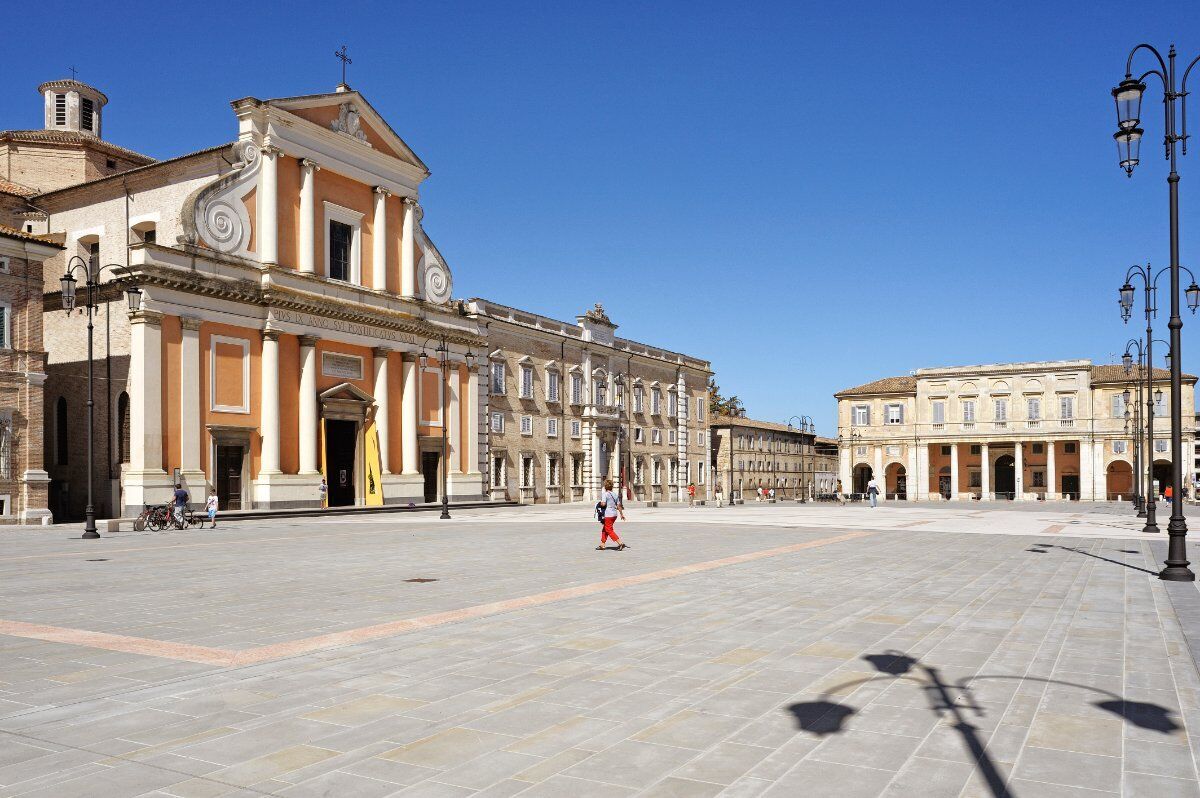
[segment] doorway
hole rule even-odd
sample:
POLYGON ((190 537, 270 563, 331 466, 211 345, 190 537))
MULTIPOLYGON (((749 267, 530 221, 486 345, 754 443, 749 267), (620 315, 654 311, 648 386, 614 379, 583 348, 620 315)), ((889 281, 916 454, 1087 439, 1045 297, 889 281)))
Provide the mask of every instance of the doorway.
POLYGON ((1002 455, 995 460, 995 477, 994 482, 996 499, 1014 499, 1016 490, 1015 477, 1015 458, 1010 455, 1002 455))
POLYGON ((355 480, 357 443, 357 422, 348 420, 334 419, 325 419, 325 442, 328 497, 328 505, 332 507, 354 505, 356 497, 355 480))
POLYGON ((220 510, 242 510, 242 479, 245 448, 239 445, 216 445, 215 485, 220 510))
POLYGON ((428 503, 436 502, 438 498, 440 453, 435 451, 424 451, 421 458, 421 468, 424 479, 424 501, 428 503))
POLYGON ((860 465, 855 468, 853 477, 854 485, 854 492, 858 494, 867 494, 868 484, 873 475, 873 471, 871 467, 866 465, 860 465))
POLYGON ((1152 477, 1155 483, 1156 492, 1155 497, 1156 499, 1163 496, 1167 487, 1172 484, 1173 477, 1171 461, 1159 461, 1153 462, 1152 473, 1152 477))
POLYGON ((1064 499, 1076 501, 1080 499, 1080 480, 1079 475, 1063 475, 1061 478, 1061 492, 1064 499))
POLYGON ((951 470, 948 466, 944 466, 939 470, 938 481, 938 491, 944 500, 950 500, 952 496, 952 487, 951 470))

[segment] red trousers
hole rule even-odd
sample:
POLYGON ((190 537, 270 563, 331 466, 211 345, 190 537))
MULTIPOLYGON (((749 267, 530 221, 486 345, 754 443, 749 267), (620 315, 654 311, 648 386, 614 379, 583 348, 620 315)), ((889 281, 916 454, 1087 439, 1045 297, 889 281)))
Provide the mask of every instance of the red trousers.
POLYGON ((604 545, 610 538, 617 543, 621 542, 619 537, 616 533, 614 528, 616 517, 605 517, 603 520, 603 526, 601 536, 601 544, 604 545))

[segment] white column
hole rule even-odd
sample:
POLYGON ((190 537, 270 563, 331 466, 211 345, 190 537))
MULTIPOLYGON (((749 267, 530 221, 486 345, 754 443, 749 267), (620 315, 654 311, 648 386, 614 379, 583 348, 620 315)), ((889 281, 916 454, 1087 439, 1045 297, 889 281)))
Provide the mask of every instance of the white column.
POLYGON ((418 371, 415 353, 405 353, 403 357, 402 416, 402 473, 412 475, 419 474, 418 406, 418 371))
POLYGON ((300 336, 299 391, 298 423, 299 457, 299 473, 304 474, 317 474, 319 469, 318 454, 319 423, 317 381, 317 354, 315 348, 318 338, 314 336, 300 336))
POLYGON ((418 208, 416 200, 412 198, 404 198, 403 232, 401 267, 401 295, 405 297, 413 297, 416 293, 416 258, 415 219, 418 208))
POLYGON ((911 502, 916 500, 916 491, 919 477, 918 470, 918 459, 917 447, 914 443, 907 445, 906 485, 907 489, 906 497, 907 501, 911 502))
POLYGON ((277 263, 277 255, 278 204, 277 200, 278 182, 277 178, 279 149, 267 145, 260 153, 263 160, 258 189, 257 240, 260 259, 263 263, 277 263))
POLYGON ((886 500, 886 479, 883 468, 883 448, 881 444, 874 447, 874 455, 873 476, 880 486, 879 500, 882 501, 886 500))
POLYGON ((374 187, 374 218, 372 230, 373 249, 372 254, 372 272, 373 276, 372 287, 378 290, 386 290, 388 242, 387 238, 386 199, 391 196, 391 192, 381 187, 374 187))
POLYGON ((847 444, 840 446, 839 453, 839 478, 842 483, 844 492, 848 493, 853 491, 851 478, 852 472, 852 459, 854 455, 852 445, 847 444))
POLYGON ((315 249, 315 174, 321 167, 310 159, 303 159, 301 163, 300 182, 300 209, 298 254, 297 263, 299 271, 310 274, 315 273, 316 254, 315 249))
POLYGON ((959 444, 954 442, 951 446, 951 464, 950 462, 951 473, 950 500, 953 501, 959 499, 959 444))
POLYGON ((987 443, 981 443, 981 500, 986 501, 991 500, 991 468, 989 451, 989 447, 987 443))
POLYGON ((1046 482, 1047 499, 1057 499, 1059 494, 1056 478, 1056 472, 1055 451, 1056 445, 1055 441, 1051 440, 1046 443, 1047 449, 1046 482))
POLYGON ((162 470, 162 457, 161 330, 162 315, 154 311, 142 310, 131 314, 131 354, 129 367, 130 421, 131 438, 130 467, 132 471, 162 470))
POLYGON ((448 372, 448 384, 445 389, 447 401, 443 403, 447 409, 444 413, 444 420, 447 425, 447 438, 449 447, 448 458, 448 473, 456 474, 461 472, 461 442, 460 438, 459 381, 460 375, 457 362, 451 361, 448 372))
MULTIPOLYGON (((466 452, 467 462, 466 474, 480 474, 480 467, 479 437, 481 424, 486 423, 487 419, 480 416, 480 383, 479 372, 480 366, 476 364, 468 369, 468 386, 467 391, 468 413, 468 440, 466 452)), ((567 433, 560 429, 560 436, 567 433)), ((481 488, 486 495, 485 485, 481 488)), ((562 468, 566 468, 565 463, 562 468)))
POLYGON ((1023 474, 1023 446, 1022 442, 1018 441, 1014 444, 1015 452, 1015 469, 1014 484, 1015 494, 1014 499, 1018 501, 1023 500, 1024 485, 1023 474))
POLYGON ((917 455, 918 468, 916 490, 916 495, 918 500, 927 500, 929 489, 929 451, 928 444, 919 444, 917 455))
MULTIPOLYGON (((181 387, 180 428, 181 434, 180 463, 181 471, 201 473, 200 376, 201 372, 199 344, 200 318, 185 316, 181 318, 182 334, 180 353, 180 375, 181 387)), ((201 486, 193 484, 191 489, 196 490, 201 486)))
POLYGON ((374 396, 377 407, 375 417, 376 427, 378 435, 382 474, 389 474, 389 426, 388 355, 390 349, 383 347, 378 347, 373 350, 374 378, 374 396))
POLYGON ((280 473, 279 360, 278 333, 268 330, 263 332, 262 355, 260 430, 262 440, 260 476, 280 473))
POLYGON ((1077 445, 1079 465, 1080 489, 1080 500, 1085 501, 1094 501, 1096 497, 1092 466, 1093 461, 1092 446, 1090 442, 1085 440, 1080 440, 1077 445))

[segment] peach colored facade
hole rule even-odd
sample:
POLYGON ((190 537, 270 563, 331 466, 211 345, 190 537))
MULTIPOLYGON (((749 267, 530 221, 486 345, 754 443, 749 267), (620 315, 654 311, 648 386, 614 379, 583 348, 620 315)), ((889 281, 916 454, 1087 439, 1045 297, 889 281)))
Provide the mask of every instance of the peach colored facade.
MULTIPOLYGON (((847 493, 865 493, 868 480, 875 476, 884 500, 1027 500, 1050 499, 1114 500, 1131 497, 1138 444, 1126 415, 1125 391, 1136 397, 1137 369, 1128 377, 1121 366, 1094 365, 1088 360, 1058 361, 921 369, 906 377, 891 377, 838 392, 839 476, 847 493)), ((1152 384, 1164 394, 1155 405, 1153 457, 1142 451, 1143 484, 1151 477, 1165 487, 1170 467, 1169 372, 1155 368, 1152 384)), ((1195 376, 1185 375, 1182 394, 1185 454, 1193 451, 1195 376)))

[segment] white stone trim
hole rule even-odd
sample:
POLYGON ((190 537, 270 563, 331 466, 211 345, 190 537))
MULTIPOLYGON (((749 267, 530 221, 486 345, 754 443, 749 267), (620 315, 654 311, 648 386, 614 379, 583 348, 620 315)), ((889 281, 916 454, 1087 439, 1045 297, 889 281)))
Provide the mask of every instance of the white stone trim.
POLYGON ((248 339, 217 335, 211 335, 210 340, 209 373, 210 391, 210 412, 216 412, 246 414, 250 414, 250 343, 248 339), (216 398, 216 347, 218 343, 228 344, 241 346, 243 350, 243 375, 242 388, 243 400, 241 406, 234 406, 218 405, 216 398))
POLYGON ((362 220, 365 214, 324 200, 324 218, 323 227, 325 240, 324 265, 324 276, 329 279, 335 279, 330 276, 331 260, 331 237, 329 233, 329 225, 330 221, 336 221, 349 225, 353 230, 350 264, 351 273, 349 280, 343 280, 339 282, 348 282, 354 285, 362 286, 361 265, 362 261, 361 242, 362 220))

